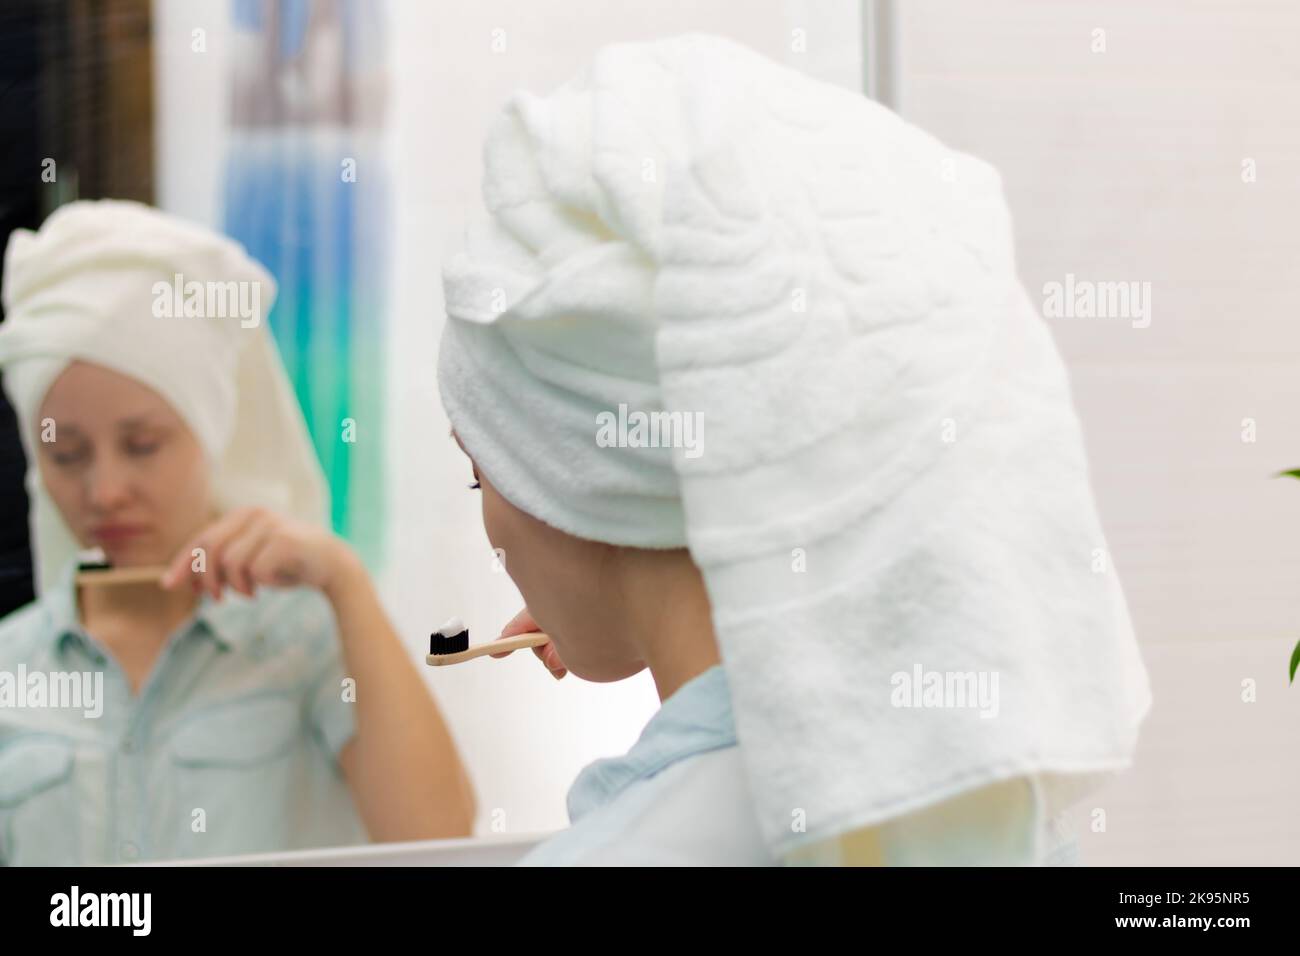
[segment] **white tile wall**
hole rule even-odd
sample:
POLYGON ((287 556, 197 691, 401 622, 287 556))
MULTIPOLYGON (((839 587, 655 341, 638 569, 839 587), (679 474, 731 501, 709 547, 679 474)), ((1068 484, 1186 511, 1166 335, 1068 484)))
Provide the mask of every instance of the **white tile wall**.
POLYGON ((1269 476, 1300 465, 1300 64, 1300 4, 1275 0, 1227 2, 1068 2, 910 0, 898 4, 901 112, 955 147, 983 156, 1000 168, 1016 220, 1019 269, 1028 289, 1040 301, 1043 283, 1065 278, 1150 281, 1153 321, 1143 330, 1123 320, 1050 320, 1070 367, 1104 522, 1152 677, 1156 701, 1133 769, 1082 810, 1106 809, 1106 833, 1083 833, 1083 857, 1091 864, 1300 864, 1300 685, 1288 687, 1284 668, 1300 632, 1300 482, 1269 476), (1241 681, 1257 681, 1258 702, 1242 703, 1241 681), (1255 160, 1258 181, 1243 183, 1242 161, 1255 160), (1254 419, 1258 440, 1242 442, 1243 419, 1254 419), (1095 28, 1105 30, 1106 52, 1091 52, 1095 28))

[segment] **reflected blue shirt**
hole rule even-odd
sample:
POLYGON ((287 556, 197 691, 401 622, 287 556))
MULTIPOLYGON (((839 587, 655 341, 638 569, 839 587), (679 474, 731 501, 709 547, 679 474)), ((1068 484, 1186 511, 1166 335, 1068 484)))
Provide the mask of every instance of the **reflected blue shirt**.
POLYGON ((261 589, 251 599, 228 590, 218 603, 205 594, 193 615, 170 636, 137 697, 110 653, 79 623, 72 563, 44 596, 0 621, 0 862, 5 864, 81 865, 212 856, 358 843, 367 839, 336 757, 354 732, 353 704, 344 696, 341 648, 332 611, 324 597, 309 589, 261 589), (102 681, 102 697, 90 707, 88 697, 42 701, 15 697, 17 677, 52 688, 73 673, 83 675, 83 694, 102 681))

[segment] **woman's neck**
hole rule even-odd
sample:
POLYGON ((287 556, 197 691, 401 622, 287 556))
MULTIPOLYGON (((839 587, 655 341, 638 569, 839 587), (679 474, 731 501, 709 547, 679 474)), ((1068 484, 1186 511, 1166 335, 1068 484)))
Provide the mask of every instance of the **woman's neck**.
POLYGON ((675 632, 670 636, 676 640, 672 645, 659 644, 645 650, 645 659, 654 679, 661 703, 669 698, 686 683, 721 662, 716 646, 712 641, 712 628, 707 633, 682 631, 675 632))
POLYGON ((88 625, 97 620, 133 620, 143 627, 162 626, 168 630, 191 615, 199 602, 199 597, 187 588, 173 591, 165 590, 152 583, 134 583, 108 586, 78 586, 77 591, 77 606, 82 623, 88 625))
POLYGON ((641 624, 631 636, 652 674, 661 702, 665 701, 686 683, 721 662, 713 627, 707 591, 698 570, 688 559, 685 564, 672 567, 653 584, 649 600, 641 602, 643 613, 630 616, 641 624))
POLYGON ((139 694, 172 633, 193 611, 200 598, 187 589, 177 593, 166 591, 153 584, 125 584, 127 585, 77 587, 78 615, 87 632, 105 647, 121 669, 132 694, 139 694))

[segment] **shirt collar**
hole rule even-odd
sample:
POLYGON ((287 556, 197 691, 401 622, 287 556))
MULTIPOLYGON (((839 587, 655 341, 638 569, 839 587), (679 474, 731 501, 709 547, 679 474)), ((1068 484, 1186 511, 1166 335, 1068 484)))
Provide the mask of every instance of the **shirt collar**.
POLYGON ((596 760, 581 771, 568 793, 567 804, 571 823, 587 813, 610 801, 634 782, 650 777, 676 762, 700 753, 735 745, 736 741, 729 690, 724 669, 717 664, 684 684, 663 703, 626 755, 596 760))
MULTIPOLYGON (((209 594, 203 594, 193 616, 189 620, 187 630, 199 625, 225 649, 241 649, 255 637, 256 625, 253 614, 255 601, 228 589, 220 602, 214 601, 209 594)), ((75 577, 79 562, 74 558, 61 572, 54 585, 46 590, 41 599, 51 622, 50 639, 60 649, 68 639, 78 637, 83 633, 77 612, 75 577)))

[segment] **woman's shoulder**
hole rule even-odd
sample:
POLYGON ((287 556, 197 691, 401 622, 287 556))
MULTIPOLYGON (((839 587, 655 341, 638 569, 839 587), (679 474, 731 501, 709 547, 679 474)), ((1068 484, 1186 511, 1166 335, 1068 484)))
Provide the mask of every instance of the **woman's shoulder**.
POLYGON ((309 623, 323 624, 334 619, 332 609, 327 598, 316 589, 305 587, 284 588, 264 587, 255 592, 256 614, 262 623, 280 623, 287 620, 309 623))
POLYGON ((38 598, 0 617, 0 660, 11 660, 27 657, 42 639, 49 636, 50 620, 45 608, 38 598))
POLYGON ((739 748, 733 745, 693 755, 623 789, 614 799, 578 820, 575 825, 552 836, 519 862, 523 865, 653 865, 686 866, 706 865, 760 866, 776 864, 767 848, 759 828, 739 748))
POLYGON ((264 587, 258 589, 250 599, 239 595, 223 598, 223 603, 215 606, 213 613, 224 613, 219 609, 227 601, 241 601, 241 609, 237 614, 246 615, 243 620, 234 619, 235 626, 254 629, 268 640, 272 648, 287 649, 305 644, 328 643, 336 639, 337 627, 331 605, 321 593, 311 588, 280 588, 264 587))

